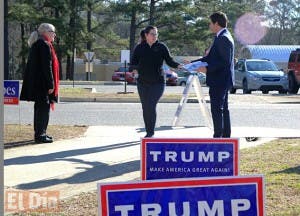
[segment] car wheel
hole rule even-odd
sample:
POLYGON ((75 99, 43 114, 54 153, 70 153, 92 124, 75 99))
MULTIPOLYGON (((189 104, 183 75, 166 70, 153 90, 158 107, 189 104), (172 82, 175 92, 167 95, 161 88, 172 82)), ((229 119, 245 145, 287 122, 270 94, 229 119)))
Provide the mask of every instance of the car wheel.
POLYGON ((180 86, 185 87, 186 85, 186 81, 185 83, 184 81, 180 83, 180 86))
POLYGON ((235 94, 237 89, 236 90, 233 86, 230 90, 231 95, 232 94, 235 94))
POLYGON ((246 78, 243 82, 243 94, 251 94, 251 92, 248 88, 248 84, 246 78))
POLYGON ((263 90, 262 93, 264 94, 268 94, 270 92, 267 90, 263 90))
POLYGON ((299 90, 299 86, 298 86, 294 76, 293 74, 289 74, 288 77, 288 92, 291 94, 297 94, 298 90, 299 90))

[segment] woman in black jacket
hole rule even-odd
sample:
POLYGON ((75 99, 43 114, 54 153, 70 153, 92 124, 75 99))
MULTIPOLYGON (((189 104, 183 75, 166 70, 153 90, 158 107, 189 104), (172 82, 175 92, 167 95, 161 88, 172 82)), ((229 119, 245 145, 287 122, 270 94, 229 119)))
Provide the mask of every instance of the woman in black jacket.
POLYGON ((164 91, 165 83, 164 77, 164 72, 162 68, 164 60, 170 67, 177 68, 182 66, 173 60, 166 45, 162 43, 157 40, 158 36, 158 32, 156 27, 152 26, 147 26, 141 33, 141 41, 135 48, 132 57, 131 62, 131 66, 136 70, 138 74, 137 85, 139 95, 142 105, 143 113, 143 117, 147 134, 145 137, 151 137, 154 135, 154 131, 156 120, 156 106, 158 102, 164 91))
POLYGON ((37 30, 32 33, 28 41, 30 49, 27 63, 24 75, 20 100, 30 101, 34 101, 34 137, 36 143, 49 143, 53 142, 53 138, 47 135, 46 132, 49 120, 50 106, 53 108, 55 102, 57 102, 59 81, 59 63, 54 49, 52 44, 56 36, 55 32, 55 28, 52 24, 42 23, 37 30))

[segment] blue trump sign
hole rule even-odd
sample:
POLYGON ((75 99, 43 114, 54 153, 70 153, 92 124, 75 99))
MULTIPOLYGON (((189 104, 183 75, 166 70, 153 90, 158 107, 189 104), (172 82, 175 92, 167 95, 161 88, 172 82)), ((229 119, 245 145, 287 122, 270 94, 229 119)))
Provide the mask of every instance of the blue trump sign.
POLYGON ((19 81, 7 80, 5 80, 4 83, 4 104, 15 104, 15 105, 19 104, 19 81))
POLYGON ((141 156, 142 154, 141 163, 141 170, 142 180, 166 179, 175 178, 211 177, 216 176, 231 176, 238 175, 238 139, 161 139, 152 138, 150 139, 143 139, 142 141, 141 156))
POLYGON ((207 215, 220 216, 264 216, 263 178, 260 176, 248 176, 243 177, 230 177, 182 180, 182 179, 173 180, 145 181, 134 183, 125 183, 98 185, 99 205, 99 216, 105 216, 175 216, 179 215, 190 216, 203 216, 207 215))

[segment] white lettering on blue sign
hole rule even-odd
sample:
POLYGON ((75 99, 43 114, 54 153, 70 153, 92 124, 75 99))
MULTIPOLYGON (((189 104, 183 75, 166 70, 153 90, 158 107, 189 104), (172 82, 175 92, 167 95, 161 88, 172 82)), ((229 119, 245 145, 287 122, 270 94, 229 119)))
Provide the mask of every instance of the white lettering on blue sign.
POLYGON ((198 216, 206 216, 206 213, 209 216, 213 216, 217 215, 220 216, 224 216, 224 204, 223 200, 215 200, 211 209, 206 201, 199 201, 198 204, 198 216))
MULTIPOLYGON (((224 205, 224 200, 215 200, 210 208, 209 204, 205 201, 197 201, 198 212, 198 216, 225 216, 224 205)), ((250 209, 251 205, 249 199, 231 199, 231 216, 238 216, 240 212, 246 211, 250 209)), ((149 203, 147 204, 141 204, 141 216, 160 216, 163 207, 158 203, 149 203)), ((120 212, 121 216, 128 216, 129 211, 134 211, 134 205, 119 205, 115 207, 115 211, 120 212)), ((178 216, 176 210, 176 204, 173 202, 168 203, 168 208, 169 216, 178 216)), ((183 202, 183 212, 181 216, 190 216, 190 202, 183 202)))
MULTIPOLYGON (((230 157, 230 153, 226 151, 221 151, 217 153, 216 153, 212 151, 206 152, 201 151, 199 152, 198 153, 198 161, 201 162, 213 162, 215 161, 222 162, 230 157)), ((164 158, 165 162, 176 162, 180 160, 184 162, 191 162, 195 161, 195 152, 191 152, 187 153, 188 152, 182 151, 180 153, 179 159, 176 151, 165 151, 164 154, 164 158)), ((160 151, 150 151, 149 153, 152 157, 154 162, 158 162, 159 157, 162 157, 162 152, 160 151)))
POLYGON ((120 211, 121 215, 121 216, 125 216, 128 215, 128 211, 134 210, 134 206, 132 205, 123 205, 121 206, 115 206, 115 211, 118 212, 120 211))
POLYGON ((232 200, 231 204, 232 214, 233 215, 239 215, 239 212, 242 211, 248 211, 246 210, 250 209, 251 205, 249 200, 247 199, 235 199, 237 200, 232 200))
POLYGON ((159 203, 154 203, 152 204, 142 204, 141 206, 142 216, 155 216, 159 215, 159 214, 161 211, 161 205, 157 204, 159 203))
MULTIPOLYGON (((182 216, 189 216, 190 214, 190 209, 189 202, 183 202, 183 212, 182 216)), ((173 201, 172 203, 168 203, 169 211, 169 215, 172 215, 177 216, 175 203, 173 201)))
POLYGON ((16 88, 14 87, 7 87, 5 88, 4 86, 4 94, 8 96, 12 96, 16 95, 16 88))

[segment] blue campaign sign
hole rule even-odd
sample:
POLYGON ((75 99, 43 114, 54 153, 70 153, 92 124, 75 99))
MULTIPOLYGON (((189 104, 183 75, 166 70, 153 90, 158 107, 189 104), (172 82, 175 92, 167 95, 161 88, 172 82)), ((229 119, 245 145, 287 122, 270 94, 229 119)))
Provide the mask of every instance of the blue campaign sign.
POLYGON ((9 80, 5 80, 4 83, 4 104, 18 104, 19 102, 19 81, 9 80))
POLYGON ((191 216, 202 216, 206 215, 221 216, 264 216, 264 189, 262 176, 242 176, 237 177, 217 177, 213 178, 182 180, 184 179, 170 180, 145 181, 130 183, 106 184, 98 184, 99 206, 99 216, 106 216, 174 216, 178 215, 191 216))
POLYGON ((141 179, 144 180, 164 179, 177 178, 209 177, 218 176, 231 176, 238 175, 238 139, 175 139, 151 138, 151 139, 142 139, 141 156, 141 179))

